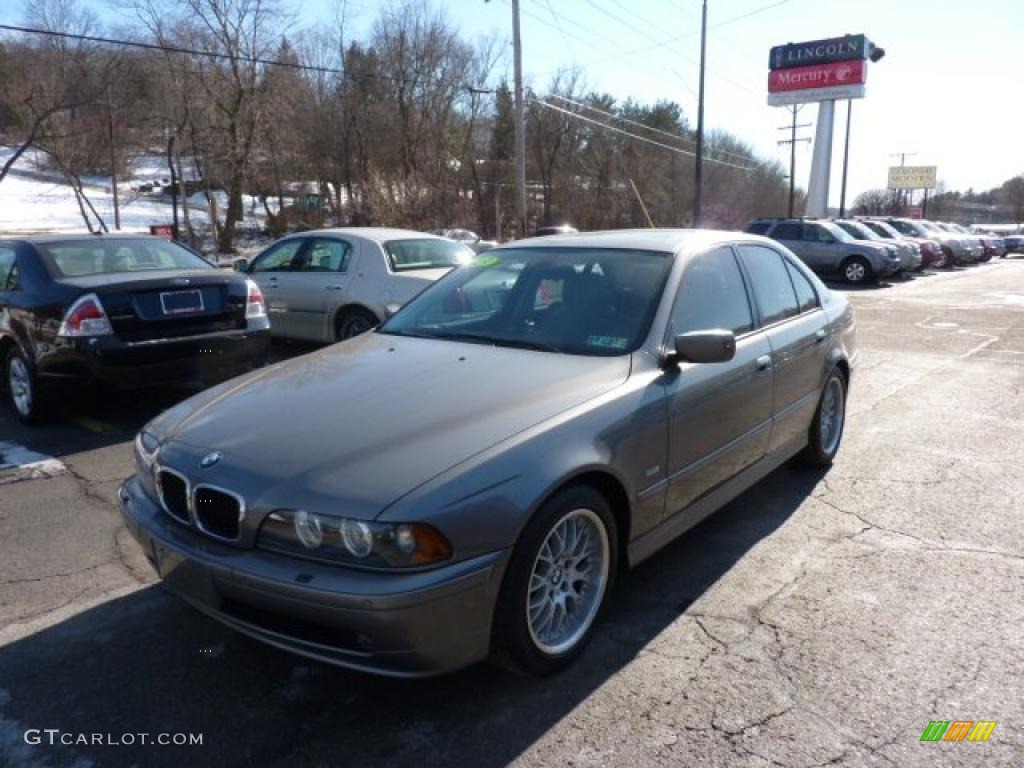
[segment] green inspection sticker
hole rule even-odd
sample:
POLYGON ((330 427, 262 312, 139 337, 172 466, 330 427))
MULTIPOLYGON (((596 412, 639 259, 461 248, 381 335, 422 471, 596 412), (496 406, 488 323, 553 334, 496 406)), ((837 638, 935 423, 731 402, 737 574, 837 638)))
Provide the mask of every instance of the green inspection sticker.
POLYGON ((471 261, 471 265, 475 267, 480 267, 482 268, 494 266, 500 262, 500 258, 495 255, 481 255, 483 256, 478 256, 471 261))
POLYGON ((599 336, 594 335, 587 337, 587 344, 590 346, 602 347, 616 349, 624 349, 627 345, 627 339, 622 337, 599 336))

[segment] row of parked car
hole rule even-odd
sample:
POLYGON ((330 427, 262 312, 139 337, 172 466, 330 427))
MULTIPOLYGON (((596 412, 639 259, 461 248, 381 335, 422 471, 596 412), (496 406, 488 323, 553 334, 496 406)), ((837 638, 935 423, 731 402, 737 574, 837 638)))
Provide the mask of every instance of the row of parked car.
POLYGON ((828 276, 840 276, 850 283, 861 284, 882 278, 917 272, 927 268, 950 268, 1003 257, 1014 248, 1024 249, 1019 243, 1009 247, 1004 238, 975 233, 957 224, 893 217, 864 217, 844 219, 791 218, 761 218, 750 223, 746 229, 748 233, 763 235, 784 244, 817 273, 828 276))

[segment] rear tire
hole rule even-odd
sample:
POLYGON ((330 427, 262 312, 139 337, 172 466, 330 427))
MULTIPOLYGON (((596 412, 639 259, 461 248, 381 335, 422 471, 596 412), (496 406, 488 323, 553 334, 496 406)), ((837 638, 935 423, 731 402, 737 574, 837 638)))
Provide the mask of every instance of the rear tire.
POLYGON ((367 310, 356 307, 342 310, 337 319, 335 337, 337 341, 344 341, 369 331, 379 323, 377 317, 367 310))
POLYGON ((842 263, 840 270, 845 280, 851 284, 860 285, 870 282, 874 279, 873 269, 867 259, 859 256, 851 256, 842 263))
POLYGON ((4 366, 4 383, 14 409, 20 419, 27 424, 40 424, 50 419, 52 415, 46 391, 40 386, 32 362, 15 346, 8 351, 4 366))
POLYGON ((615 521, 609 503, 602 494, 587 486, 574 486, 561 491, 545 502, 526 526, 514 550, 504 577, 495 613, 494 646, 500 658, 527 674, 547 676, 564 669, 580 655, 591 636, 615 579, 618 559, 618 539, 615 521))
POLYGON ((826 380, 808 435, 808 446, 799 454, 800 462, 805 466, 822 468, 831 466, 840 446, 845 425, 847 382, 843 372, 837 368, 833 368, 826 380))

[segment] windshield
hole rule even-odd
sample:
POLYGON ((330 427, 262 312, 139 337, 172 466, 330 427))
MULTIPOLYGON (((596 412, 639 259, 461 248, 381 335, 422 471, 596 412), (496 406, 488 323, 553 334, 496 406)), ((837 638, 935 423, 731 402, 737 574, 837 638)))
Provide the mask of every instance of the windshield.
POLYGON ((870 240, 880 240, 879 235, 863 224, 859 222, 851 221, 838 222, 840 227, 853 236, 861 239, 870 240))
POLYGON ((429 269, 450 268, 466 263, 474 256, 474 252, 465 245, 451 240, 432 238, 412 238, 414 239, 395 240, 382 244, 388 256, 392 270, 398 272, 429 269))
POLYGON ((114 238, 104 239, 94 237, 80 239, 36 244, 36 248, 51 274, 58 279, 93 275, 160 270, 200 269, 214 269, 210 263, 178 244, 158 238, 114 238))
POLYGON ((647 335, 672 259, 671 254, 621 249, 521 247, 487 252, 438 281, 400 310, 379 329, 380 333, 453 340, 593 356, 621 355, 634 351, 647 335))

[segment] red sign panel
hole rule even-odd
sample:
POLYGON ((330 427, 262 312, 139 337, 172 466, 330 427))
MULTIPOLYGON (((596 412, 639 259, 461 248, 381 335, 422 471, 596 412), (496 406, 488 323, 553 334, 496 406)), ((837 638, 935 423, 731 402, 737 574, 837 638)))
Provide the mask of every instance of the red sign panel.
POLYGON ((867 70, 866 61, 858 59, 770 71, 769 77, 769 92, 773 93, 816 88, 825 88, 866 83, 867 70))

